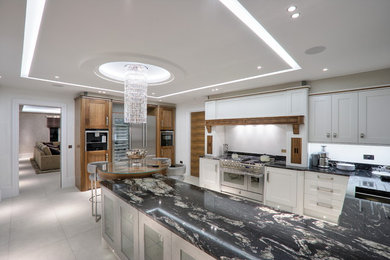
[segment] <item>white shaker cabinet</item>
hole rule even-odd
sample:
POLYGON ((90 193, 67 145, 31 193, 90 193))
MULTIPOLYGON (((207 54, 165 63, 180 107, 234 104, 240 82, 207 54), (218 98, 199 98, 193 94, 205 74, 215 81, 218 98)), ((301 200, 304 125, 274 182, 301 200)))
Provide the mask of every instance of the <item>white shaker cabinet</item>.
POLYGON ((266 168, 264 186, 265 193, 264 197, 264 201, 266 205, 276 208, 288 211, 299 214, 302 214, 303 207, 302 203, 303 197, 303 188, 304 176, 303 172, 298 171, 279 168, 267 167, 266 168))
POLYGON ((389 118, 390 108, 390 88, 383 89, 379 89, 359 92, 359 143, 368 144, 390 144, 390 122, 389 118))
POLYGON ((200 187, 207 188, 219 192, 221 188, 220 183, 219 160, 210 159, 204 158, 200 158, 200 164, 199 162, 200 167, 199 182, 200 187))
POLYGON ((341 143, 357 143, 358 119, 358 93, 354 92, 352 93, 348 93, 336 94, 332 95, 332 142, 341 143))
POLYGON ((140 212, 139 217, 139 240, 140 248, 139 252, 141 260, 171 260, 172 246, 172 240, 170 231, 140 212))
POLYGON ((358 93, 346 93, 327 95, 310 96, 309 100, 309 141, 312 142, 357 143, 358 113, 358 93))
POLYGON ((331 142, 332 122, 331 102, 332 98, 331 95, 320 95, 316 96, 311 96, 309 99, 309 141, 314 142, 331 142))

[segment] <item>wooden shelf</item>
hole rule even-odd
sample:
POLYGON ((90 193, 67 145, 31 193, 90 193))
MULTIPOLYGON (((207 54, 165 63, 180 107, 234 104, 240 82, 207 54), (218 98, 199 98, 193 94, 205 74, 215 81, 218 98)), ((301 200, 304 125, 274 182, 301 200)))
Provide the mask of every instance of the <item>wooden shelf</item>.
POLYGON ((226 119, 206 120, 206 127, 208 132, 210 133, 211 132, 211 128, 212 126, 223 125, 251 125, 274 124, 289 124, 293 125, 293 133, 295 134, 299 134, 299 125, 304 123, 304 116, 282 116, 278 117, 266 117, 248 118, 226 119))

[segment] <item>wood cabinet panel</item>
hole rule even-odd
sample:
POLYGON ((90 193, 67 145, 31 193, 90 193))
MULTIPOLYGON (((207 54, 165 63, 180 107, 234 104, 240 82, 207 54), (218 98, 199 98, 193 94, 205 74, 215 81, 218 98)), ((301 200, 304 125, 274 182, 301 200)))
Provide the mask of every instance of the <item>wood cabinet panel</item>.
POLYGON ((160 157, 169 158, 171 159, 171 163, 172 165, 175 164, 175 150, 174 146, 164 146, 166 147, 161 147, 160 152, 161 152, 160 157))
POLYGON ((203 111, 201 112, 192 112, 191 115, 191 176, 199 177, 199 157, 204 155, 205 147, 205 112, 203 111))
POLYGON ((160 129, 163 130, 174 130, 175 126, 175 108, 167 107, 160 107, 160 129))
POLYGON ((110 124, 109 119, 109 101, 107 100, 91 99, 86 99, 85 102, 85 128, 88 129, 108 129, 110 124))

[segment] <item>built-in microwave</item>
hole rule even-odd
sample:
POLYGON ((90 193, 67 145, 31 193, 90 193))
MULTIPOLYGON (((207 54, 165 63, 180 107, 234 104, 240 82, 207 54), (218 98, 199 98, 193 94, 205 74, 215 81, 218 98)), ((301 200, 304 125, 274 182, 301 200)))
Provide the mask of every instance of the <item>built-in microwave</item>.
POLYGON ((88 151, 108 150, 109 148, 108 143, 108 139, 109 131, 103 130, 87 130, 85 133, 85 150, 88 151))
POLYGON ((161 146, 173 146, 174 132, 172 131, 161 131, 161 146))

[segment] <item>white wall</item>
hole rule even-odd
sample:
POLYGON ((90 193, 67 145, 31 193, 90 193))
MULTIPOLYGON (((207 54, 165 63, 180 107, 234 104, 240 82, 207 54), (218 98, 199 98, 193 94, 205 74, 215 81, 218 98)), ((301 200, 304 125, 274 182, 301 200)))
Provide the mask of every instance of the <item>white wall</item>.
POLYGON ((74 173, 74 150, 68 148, 68 144, 74 146, 74 99, 73 95, 61 94, 52 93, 48 91, 42 92, 31 91, 24 89, 20 89, 5 87, 1 86, 0 89, 0 128, 3 132, 0 136, 0 163, 1 167, 0 174, 0 187, 3 199, 4 198, 18 195, 18 179, 15 178, 12 162, 13 161, 12 154, 19 147, 12 147, 12 137, 16 134, 11 132, 12 130, 12 117, 13 101, 22 99, 25 100, 30 100, 33 102, 42 101, 48 103, 57 103, 66 105, 66 119, 65 117, 67 127, 66 129, 67 137, 64 141, 64 145, 62 151, 66 151, 66 157, 67 159, 62 168, 63 180, 62 187, 73 186, 75 178, 74 173))
POLYGON ((321 151, 321 146, 326 144, 326 150, 329 154, 331 160, 351 162, 358 163, 375 164, 384 165, 390 165, 390 146, 377 146, 357 145, 335 144, 329 144, 309 143, 309 147, 308 150, 309 154, 321 151), (363 157, 364 154, 368 154, 373 155, 375 160, 364 160, 363 157))
POLYGON ((175 134, 176 140, 175 145, 176 155, 175 159, 178 164, 181 160, 186 166, 186 174, 190 176, 191 158, 191 112, 199 112, 205 110, 204 105, 204 100, 200 100, 192 103, 178 104, 176 107, 176 127, 175 134))
POLYGON ((286 156, 286 153, 282 153, 280 149, 286 149, 287 145, 287 127, 292 127, 285 125, 239 125, 237 126, 225 126, 225 141, 229 146, 229 150, 234 151, 240 152, 255 153, 286 156))
POLYGON ((50 142, 50 130, 47 126, 47 114, 39 113, 32 113, 20 112, 19 115, 19 158, 30 158, 33 156, 34 148, 36 142, 50 142))

